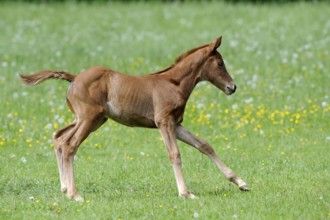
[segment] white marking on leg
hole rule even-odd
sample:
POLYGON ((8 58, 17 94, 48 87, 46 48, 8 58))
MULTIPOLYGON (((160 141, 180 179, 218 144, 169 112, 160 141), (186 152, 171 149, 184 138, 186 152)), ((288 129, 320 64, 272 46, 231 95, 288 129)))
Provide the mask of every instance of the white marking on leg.
POLYGON ((175 135, 170 132, 170 128, 164 127, 166 128, 160 128, 161 135, 163 138, 166 147, 168 151, 169 157, 172 163, 173 168, 176 181, 179 194, 180 197, 189 198, 197 198, 192 193, 191 194, 185 184, 182 171, 180 153, 176 142, 175 135))

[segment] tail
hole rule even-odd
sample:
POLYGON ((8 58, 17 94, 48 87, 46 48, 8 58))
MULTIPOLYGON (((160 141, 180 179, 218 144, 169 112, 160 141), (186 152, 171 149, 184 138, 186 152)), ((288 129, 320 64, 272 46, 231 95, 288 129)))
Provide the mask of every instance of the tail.
POLYGON ((27 85, 33 86, 39 84, 44 81, 48 79, 58 79, 65 80, 71 82, 74 80, 75 77, 76 76, 63 71, 44 71, 30 75, 21 75, 20 73, 20 78, 23 83, 27 85))

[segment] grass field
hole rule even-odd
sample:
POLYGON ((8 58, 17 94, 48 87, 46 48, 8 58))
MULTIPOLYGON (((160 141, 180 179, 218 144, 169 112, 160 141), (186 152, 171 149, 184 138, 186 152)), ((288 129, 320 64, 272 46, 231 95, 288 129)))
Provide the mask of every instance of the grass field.
POLYGON ((0 219, 250 219, 330 219, 330 213, 330 45, 330 4, 325 3, 263 4, 234 4, 211 2, 205 3, 166 4, 157 3, 103 4, 48 4, 0 3, 0 109, 0 219), (199 196, 199 200, 186 200, 178 198, 173 172, 158 131, 145 129, 129 128, 110 122, 94 133, 80 146, 75 163, 75 174, 78 188, 85 199, 84 204, 71 201, 61 194, 56 163, 51 138, 52 133, 72 121, 72 116, 66 107, 65 95, 68 84, 62 81, 48 81, 35 88, 23 87, 17 77, 18 73, 31 73, 46 69, 63 70, 75 73, 94 65, 101 65, 133 75, 151 73, 171 65, 175 58, 186 50, 212 41, 219 35, 224 35, 220 50, 226 62, 228 70, 236 81, 239 90, 232 96, 228 97, 208 83, 202 83, 197 86, 187 106, 184 123, 187 128, 210 142, 222 160, 249 184, 251 192, 243 193, 225 179, 210 160, 195 150, 180 143, 184 174, 188 186, 193 193, 199 196))

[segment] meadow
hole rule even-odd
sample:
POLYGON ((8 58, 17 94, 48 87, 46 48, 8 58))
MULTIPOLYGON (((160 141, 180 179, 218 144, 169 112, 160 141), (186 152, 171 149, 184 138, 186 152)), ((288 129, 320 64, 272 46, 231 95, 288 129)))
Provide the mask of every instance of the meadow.
POLYGON ((162 3, 44 4, 10 3, 0 3, 0 114, 0 219, 241 219, 330 219, 330 74, 330 3, 251 4, 218 2, 162 3), (81 145, 75 160, 75 173, 78 189, 85 199, 84 203, 71 202, 60 191, 59 179, 51 137, 53 132, 71 122, 73 118, 66 105, 65 98, 68 83, 61 81, 48 81, 37 87, 31 88, 22 85, 18 78, 19 73, 31 73, 46 69, 67 71, 76 74, 92 66, 101 65, 133 75, 147 74, 163 69, 172 64, 177 56, 189 49, 212 41, 220 35, 224 36, 219 50, 224 58, 229 72, 234 78, 238 88, 234 95, 228 97, 209 83, 204 82, 197 85, 188 103, 183 124, 212 145, 222 160, 249 184, 251 191, 247 193, 239 191, 237 187, 227 181, 209 159, 190 147, 180 143, 184 174, 188 187, 200 199, 192 200, 178 198, 174 175, 163 143, 157 130, 124 127, 111 121, 95 132, 81 145))

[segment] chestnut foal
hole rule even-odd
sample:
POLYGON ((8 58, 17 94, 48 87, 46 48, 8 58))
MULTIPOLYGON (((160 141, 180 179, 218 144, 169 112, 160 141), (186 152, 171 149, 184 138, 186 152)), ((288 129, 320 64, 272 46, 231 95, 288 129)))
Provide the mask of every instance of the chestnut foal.
POLYGON ((221 43, 221 36, 211 43, 191 50, 177 58, 175 64, 164 70, 153 74, 140 76, 130 76, 102 67, 93 67, 75 76, 62 71, 44 71, 30 75, 20 75, 21 80, 28 85, 36 85, 48 79, 59 79, 69 81, 70 85, 67 92, 67 102, 76 119, 69 125, 54 133, 53 139, 60 177, 61 191, 71 198, 77 201, 83 201, 82 197, 78 194, 74 179, 73 161, 79 145, 87 138, 89 134, 97 129, 110 118, 124 125, 159 129, 167 149, 170 160, 172 164, 180 197, 191 198, 196 198, 188 189, 184 181, 181 166, 181 158, 176 139, 180 140, 196 148, 201 152, 209 157, 222 172, 226 178, 237 185, 242 191, 248 191, 247 184, 219 159, 212 147, 205 141, 189 132, 182 124, 185 107, 189 97, 197 83, 203 81, 209 81, 229 96, 236 91, 236 85, 227 71, 223 60, 217 49, 221 43))

